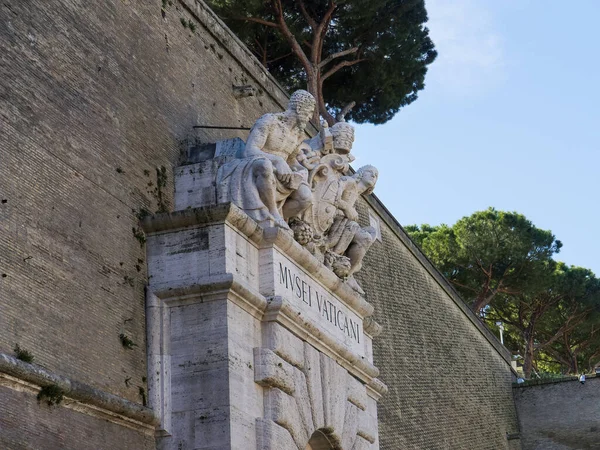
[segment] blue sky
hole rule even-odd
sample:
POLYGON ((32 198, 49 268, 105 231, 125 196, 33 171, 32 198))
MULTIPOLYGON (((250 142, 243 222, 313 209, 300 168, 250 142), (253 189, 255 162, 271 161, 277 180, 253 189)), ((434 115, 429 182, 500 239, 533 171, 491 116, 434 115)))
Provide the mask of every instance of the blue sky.
POLYGON ((600 217, 600 85, 600 1, 456 0, 425 0, 430 18, 428 26, 439 53, 426 78, 426 87, 416 102, 400 111, 392 121, 380 126, 358 125, 353 153, 357 158, 353 167, 371 163, 380 169, 380 177, 375 191, 401 224, 452 224, 462 217, 489 206, 522 213, 540 228, 551 230, 564 245, 556 260, 592 269, 600 277, 600 241, 597 234, 600 217))

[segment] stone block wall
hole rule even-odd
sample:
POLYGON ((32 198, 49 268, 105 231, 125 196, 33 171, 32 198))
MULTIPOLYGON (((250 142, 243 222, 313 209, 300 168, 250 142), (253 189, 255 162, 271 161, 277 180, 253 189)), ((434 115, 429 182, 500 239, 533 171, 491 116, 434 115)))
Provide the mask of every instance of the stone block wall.
POLYGON ((366 255, 362 271, 356 276, 367 294, 366 298, 375 308, 374 319, 383 326, 383 333, 373 341, 374 360, 381 372, 380 376, 390 390, 379 402, 380 447, 385 450, 484 449, 494 450, 520 448, 518 440, 508 440, 506 435, 519 432, 511 390, 513 375, 510 368, 508 352, 470 312, 448 284, 414 245, 388 212, 375 198, 360 203, 359 211, 363 225, 369 225, 369 214, 378 220, 381 230, 381 241, 377 240, 366 255))
POLYGON ((600 376, 588 378, 583 385, 578 380, 559 381, 530 386, 519 386, 514 388, 514 396, 522 432, 522 443, 523 450, 553 450, 600 449, 600 376))

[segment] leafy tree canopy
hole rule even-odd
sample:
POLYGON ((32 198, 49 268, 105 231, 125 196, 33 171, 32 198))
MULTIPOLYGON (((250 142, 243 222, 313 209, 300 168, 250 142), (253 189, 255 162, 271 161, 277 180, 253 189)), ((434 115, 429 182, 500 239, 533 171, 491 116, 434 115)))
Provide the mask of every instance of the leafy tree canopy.
POLYGON ((513 294, 529 292, 536 292, 539 286, 544 283, 551 272, 547 269, 555 264, 551 257, 559 251, 562 245, 551 232, 537 228, 523 215, 513 212, 504 212, 489 208, 458 220, 452 227, 446 225, 434 226, 425 225, 419 226, 414 225, 406 227, 406 231, 421 247, 426 254, 456 288, 471 307, 474 312, 479 313, 497 294, 513 294))
POLYGON ((578 367, 577 356, 583 348, 575 348, 584 342, 588 344, 593 343, 587 337, 583 339, 582 332, 588 328, 586 323, 600 307, 600 282, 589 269, 571 266, 558 262, 543 284, 538 284, 537 291, 530 290, 516 295, 500 295, 496 297, 484 315, 490 324, 500 319, 506 325, 513 340, 506 346, 524 357, 523 368, 527 378, 536 364, 536 360, 540 354, 551 355, 549 359, 559 362, 565 372, 577 373, 578 367))
POLYGON ((523 357, 523 368, 527 378, 533 370, 551 370, 577 374, 581 367, 590 370, 600 362, 600 281, 590 270, 554 261, 553 256, 558 253, 562 245, 550 231, 539 229, 522 215, 514 212, 503 212, 490 208, 460 219, 452 226, 409 225, 405 228, 411 237, 456 288, 484 322, 497 333, 496 320, 505 324, 505 346, 523 357))
POLYGON ((367 122, 381 124, 389 120, 404 106, 416 100, 418 91, 424 88, 424 80, 428 65, 434 60, 437 54, 426 27, 427 15, 423 0, 342 0, 336 1, 306 0, 208 0, 209 4, 227 24, 256 55, 283 86, 290 90, 306 88, 317 98, 320 113, 331 125, 339 113, 345 113, 356 105, 348 114, 349 118, 359 123, 367 122))

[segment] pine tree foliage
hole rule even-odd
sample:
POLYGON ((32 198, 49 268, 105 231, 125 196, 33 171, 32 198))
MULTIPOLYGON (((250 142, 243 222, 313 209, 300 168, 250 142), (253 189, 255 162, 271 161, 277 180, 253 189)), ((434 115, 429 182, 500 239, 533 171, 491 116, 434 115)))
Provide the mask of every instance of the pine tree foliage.
POLYGON ((291 91, 300 88, 309 90, 317 99, 320 114, 331 124, 336 121, 336 116, 347 114, 349 118, 359 123, 386 123, 404 106, 416 100, 418 92, 423 89, 427 66, 432 63, 437 54, 426 27, 427 16, 424 0, 348 0, 344 1, 294 0, 209 0, 209 4, 226 23, 255 54, 284 87, 291 91))
POLYGON ((412 225, 405 228, 426 254, 456 288, 474 312, 478 313, 499 294, 517 294, 531 291, 535 292, 541 284, 545 283, 552 270, 545 270, 554 263, 552 256, 560 251, 562 245, 550 231, 542 230, 536 227, 522 215, 514 212, 504 212, 490 208, 460 219, 452 228, 446 225, 434 226, 424 225, 420 226, 412 225))
POLYGON ((575 374, 585 371, 590 371, 600 363, 600 281, 590 270, 564 264, 553 259, 563 245, 550 231, 539 229, 523 215, 513 212, 504 212, 490 208, 460 219, 452 226, 408 225, 405 230, 457 290, 475 313, 497 334, 497 321, 502 322, 505 328, 504 335, 506 347, 522 358, 524 374, 528 377, 537 372, 548 371, 575 374))

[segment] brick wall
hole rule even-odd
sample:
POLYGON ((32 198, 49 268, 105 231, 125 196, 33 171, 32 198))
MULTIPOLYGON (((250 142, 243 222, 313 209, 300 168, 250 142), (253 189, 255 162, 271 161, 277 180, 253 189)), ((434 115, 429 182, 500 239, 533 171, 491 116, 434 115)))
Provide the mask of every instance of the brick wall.
MULTIPOLYGON (((193 125, 249 126, 266 111, 280 110, 286 101, 285 94, 207 10, 192 0, 167 2, 163 18, 160 0, 130 1, 47 0, 43 1, 4 0, 0 8, 0 352, 11 353, 15 343, 33 353, 35 361, 52 371, 137 402, 143 401, 139 388, 145 386, 145 319, 144 315, 145 251, 131 231, 137 226, 136 213, 144 207, 152 212, 158 210, 157 168, 166 167, 167 181, 160 193, 167 208, 172 204, 172 171, 187 140, 196 138, 204 142, 239 136, 245 138, 247 132, 207 130, 193 131, 193 125), (258 96, 235 99, 232 86, 248 84, 257 88, 258 96), (122 332, 137 345, 131 350, 124 349, 119 337, 122 332)), ((35 433, 35 420, 22 421, 21 434, 35 433)), ((5 434, 0 431, 0 448, 5 448, 5 434)))
POLYGON ((389 387, 389 393, 381 399, 378 407, 381 450, 485 449, 494 450, 519 448, 519 440, 507 440, 507 434, 519 432, 511 392, 512 374, 509 364, 509 354, 467 309, 447 284, 411 242, 403 231, 374 198, 368 202, 362 201, 359 211, 363 225, 369 225, 368 212, 380 218, 382 242, 376 241, 366 255, 364 267, 356 276, 367 294, 367 300, 375 306, 375 319, 384 327, 381 335, 374 340, 374 361, 381 371, 380 377, 389 387))
POLYGON ((19 449, 38 450, 70 449, 77 450, 110 450, 114 449, 155 450, 154 437, 149 429, 145 434, 133 430, 88 414, 83 414, 74 409, 70 400, 64 400, 60 406, 37 403, 35 396, 27 392, 10 389, 0 386, 0 448, 7 450, 19 449))
POLYGON ((514 387, 514 393, 515 401, 521 426, 523 450, 560 450, 583 449, 600 449, 600 377, 593 377, 587 379, 584 385, 575 380, 552 382, 538 385, 514 387))

